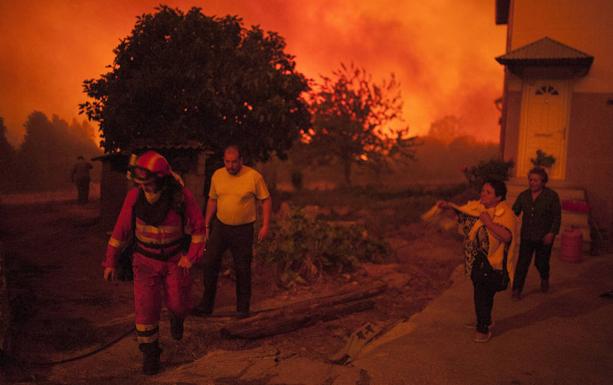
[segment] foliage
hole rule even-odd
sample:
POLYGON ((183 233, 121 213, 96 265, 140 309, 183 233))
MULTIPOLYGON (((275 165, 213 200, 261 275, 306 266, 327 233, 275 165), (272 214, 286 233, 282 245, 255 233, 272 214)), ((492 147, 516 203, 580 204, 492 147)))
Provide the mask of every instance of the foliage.
POLYGON ((16 161, 17 187, 23 190, 49 190, 64 186, 70 182, 70 173, 78 155, 82 155, 87 159, 102 153, 96 145, 93 136, 93 128, 87 122, 79 123, 74 121, 70 124, 54 115, 50 121, 44 113, 36 111, 30 114, 24 126, 26 130, 24 141, 16 155, 16 161))
POLYGON ((312 158, 322 164, 329 164, 336 160, 342 166, 345 183, 351 186, 351 168, 353 164, 367 165, 379 172, 386 168, 389 162, 402 161, 414 158, 414 138, 408 136, 408 126, 396 127, 390 123, 401 124, 402 102, 398 83, 392 73, 390 80, 385 80, 380 84, 375 84, 369 74, 363 69, 341 64, 341 68, 332 72, 333 78, 322 76, 323 83, 317 85, 317 90, 311 95, 312 101, 313 127, 305 135, 313 152, 312 158))
POLYGON ((530 159, 534 167, 548 167, 546 168, 552 167, 556 160, 556 158, 552 155, 547 154, 543 151, 541 149, 537 149, 536 153, 536 157, 530 159))
POLYGON ((286 217, 274 223, 270 238, 258 244, 257 254, 267 263, 290 265, 294 261, 311 261, 329 271, 353 270, 360 262, 366 261, 373 262, 380 262, 392 252, 387 242, 369 237, 367 232, 363 226, 357 225, 346 226, 334 225, 321 220, 308 218, 301 208, 292 208, 286 217))
POLYGON ((492 159, 487 161, 480 161, 477 165, 465 168, 464 173, 469 185, 474 189, 478 191, 480 190, 483 184, 486 179, 494 179, 502 181, 508 181, 510 171, 514 165, 513 160, 505 161, 496 159, 492 159))
POLYGON ((130 35, 123 39, 114 50, 115 58, 110 70, 99 78, 84 81, 84 90, 91 99, 81 104, 79 109, 91 120, 99 122, 103 140, 102 144, 106 152, 127 148, 136 140, 176 143, 190 141, 202 142, 221 157, 224 146, 231 142, 240 144, 245 158, 250 161, 267 160, 273 152, 283 159, 287 150, 302 131, 309 126, 310 117, 307 105, 300 95, 308 89, 307 81, 295 68, 294 57, 286 53, 284 39, 276 32, 265 32, 259 27, 244 28, 241 20, 238 16, 209 17, 195 7, 186 12, 161 5, 155 13, 140 15, 130 35))

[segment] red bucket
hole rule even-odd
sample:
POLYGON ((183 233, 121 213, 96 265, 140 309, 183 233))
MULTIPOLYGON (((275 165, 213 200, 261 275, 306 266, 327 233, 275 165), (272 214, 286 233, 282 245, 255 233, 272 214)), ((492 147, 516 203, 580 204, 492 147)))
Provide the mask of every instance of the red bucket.
POLYGON ((581 230, 577 228, 571 227, 562 232, 561 238, 561 242, 560 259, 564 261, 573 263, 577 263, 582 261, 582 257, 583 239, 581 230))

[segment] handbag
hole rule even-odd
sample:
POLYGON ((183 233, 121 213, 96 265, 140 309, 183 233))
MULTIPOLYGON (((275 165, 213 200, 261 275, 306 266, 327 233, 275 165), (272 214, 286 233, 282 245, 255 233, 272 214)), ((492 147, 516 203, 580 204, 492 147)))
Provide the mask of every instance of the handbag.
POLYGON ((492 288, 497 292, 507 290, 510 280, 506 265, 507 259, 506 254, 503 259, 503 269, 501 270, 494 269, 489 262, 486 255, 483 252, 478 253, 472 266, 471 277, 473 281, 487 284, 488 286, 492 288))

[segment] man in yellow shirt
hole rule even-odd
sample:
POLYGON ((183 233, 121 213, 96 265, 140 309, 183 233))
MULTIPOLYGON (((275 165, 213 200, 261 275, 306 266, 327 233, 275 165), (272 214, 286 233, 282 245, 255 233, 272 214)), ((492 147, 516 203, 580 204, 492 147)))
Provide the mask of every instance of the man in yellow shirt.
POLYGON ((272 206, 272 201, 262 175, 252 168, 244 165, 238 146, 232 144, 224 150, 224 167, 215 171, 212 177, 205 218, 207 249, 204 258, 204 271, 203 275, 204 291, 202 302, 193 310, 196 315, 210 315, 213 311, 219 272, 223 253, 229 248, 233 258, 236 280, 237 313, 239 317, 249 317, 251 293, 251 267, 254 231, 254 224, 256 220, 256 202, 260 201, 262 205, 262 226, 257 235, 258 242, 262 240, 268 235, 272 206))

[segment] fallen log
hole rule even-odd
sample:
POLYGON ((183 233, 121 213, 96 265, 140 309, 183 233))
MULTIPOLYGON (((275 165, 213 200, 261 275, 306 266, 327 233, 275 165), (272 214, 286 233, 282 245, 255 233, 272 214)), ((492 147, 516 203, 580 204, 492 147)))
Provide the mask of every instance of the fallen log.
POLYGON ((388 286, 384 283, 377 283, 361 289, 348 291, 333 295, 321 297, 290 304, 278 309, 261 312, 252 317, 235 321, 227 325, 221 330, 222 336, 229 338, 259 338, 283 333, 308 326, 317 321, 334 319, 347 314, 365 310, 374 306, 374 302, 364 301, 385 291, 388 286))
POLYGON ((361 289, 342 292, 338 294, 320 297, 289 304, 280 308, 267 311, 262 311, 251 317, 236 321, 237 324, 248 324, 266 319, 274 319, 282 317, 287 317, 292 314, 296 314, 310 312, 314 311, 319 308, 334 306, 340 304, 366 299, 383 293, 387 288, 387 283, 376 283, 361 289))
POLYGON ((267 337, 292 331, 312 325, 319 321, 327 321, 339 318, 345 315, 370 309, 374 307, 374 301, 371 299, 366 299, 331 305, 317 306, 305 312, 289 312, 280 317, 272 318, 253 317, 249 319, 238 321, 223 327, 220 332, 223 338, 233 338, 254 339, 267 337))

